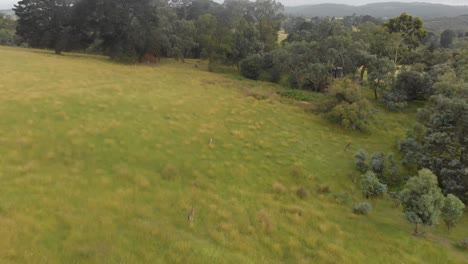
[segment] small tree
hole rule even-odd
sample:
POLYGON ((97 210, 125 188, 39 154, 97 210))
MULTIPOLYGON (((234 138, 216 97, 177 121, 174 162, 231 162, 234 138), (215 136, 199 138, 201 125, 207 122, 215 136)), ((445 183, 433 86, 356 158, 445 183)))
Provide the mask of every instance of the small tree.
POLYGON ((262 57, 258 55, 254 55, 245 59, 240 62, 240 71, 241 75, 248 79, 257 80, 259 77, 261 73, 262 69, 262 65, 263 61, 262 62, 262 57))
POLYGON ((414 71, 406 71, 399 74, 396 81, 395 88, 394 86, 395 93, 404 95, 408 101, 419 100, 425 100, 433 94, 433 90, 432 83, 430 77, 426 74, 422 74, 418 72, 414 71))
POLYGON ((375 198, 380 197, 387 191, 387 185, 381 183, 373 171, 369 171, 361 177, 361 190, 366 199, 371 199, 375 198))
POLYGON ((448 194, 446 198, 444 200, 443 206, 441 210, 441 215, 449 231, 452 227, 456 226, 457 221, 462 217, 465 206, 462 201, 455 196, 451 194, 448 194))
POLYGON ((357 169, 361 172, 364 173, 367 171, 368 167, 366 163, 366 161, 367 153, 362 149, 358 151, 355 156, 356 160, 355 164, 356 164, 357 169))
POLYGON ((333 101, 328 110, 326 116, 328 119, 339 124, 346 129, 361 130, 365 130, 368 126, 373 114, 372 106, 362 95, 360 86, 347 79, 343 79, 339 80, 336 80, 332 87, 329 88, 329 95, 333 97, 333 101))
POLYGON ((405 185, 404 189, 400 192, 400 197, 406 218, 411 224, 415 224, 415 229, 414 234, 419 235, 418 226, 419 224, 426 225, 433 225, 437 222, 443 202, 443 196, 437 182, 437 178, 429 169, 423 169, 418 172, 418 176, 412 177, 405 185))
POLYGON ((456 33, 452 30, 446 29, 448 30, 443 31, 441 35, 440 42, 441 46, 445 48, 449 48, 452 44, 456 36, 456 33))

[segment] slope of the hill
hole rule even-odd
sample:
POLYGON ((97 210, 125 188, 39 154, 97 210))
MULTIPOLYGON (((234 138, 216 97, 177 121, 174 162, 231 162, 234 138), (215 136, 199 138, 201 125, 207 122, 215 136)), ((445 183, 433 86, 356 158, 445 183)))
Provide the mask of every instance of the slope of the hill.
POLYGON ((449 29, 454 31, 464 33, 468 32, 468 15, 461 15, 463 16, 451 17, 443 17, 428 19, 424 20, 424 24, 427 29, 434 32, 441 33, 445 30, 449 29))
POLYGON ((371 134, 359 134, 346 132, 294 106, 282 103, 272 93, 264 100, 258 100, 248 94, 278 89, 268 84, 230 78, 170 61, 158 67, 119 65, 101 57, 72 54, 58 56, 42 51, 0 47, 0 185, 0 263, 341 263, 462 263, 467 256, 451 244, 467 235, 467 219, 449 234, 443 226, 428 229, 429 235, 423 239, 411 236, 412 227, 405 222, 400 211, 384 200, 374 202, 375 209, 367 218, 351 213, 352 204, 363 200, 350 176, 353 172, 353 153, 359 148, 388 151, 395 138, 403 135, 414 119, 413 114, 379 112, 376 125, 371 134), (187 214, 193 206, 195 213, 193 222, 187 221, 187 214), (303 188, 303 199, 297 196, 297 188, 303 188), (352 142, 351 150, 344 152, 344 146, 352 142))
POLYGON ((354 14, 361 15, 369 15, 381 18, 389 18, 399 16, 401 13, 406 12, 412 15, 425 18, 432 17, 453 17, 468 14, 468 6, 453 6, 437 4, 421 3, 415 3, 388 2, 384 3, 377 3, 360 6, 355 6, 339 4, 322 4, 314 5, 292 6, 285 8, 285 13, 293 15, 299 15, 309 17, 313 17, 317 16, 322 17, 339 17, 350 16, 354 14))

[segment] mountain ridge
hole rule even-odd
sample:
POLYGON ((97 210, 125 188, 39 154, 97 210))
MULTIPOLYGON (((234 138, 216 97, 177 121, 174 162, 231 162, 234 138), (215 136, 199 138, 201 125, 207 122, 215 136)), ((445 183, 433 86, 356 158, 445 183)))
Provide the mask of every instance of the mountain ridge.
POLYGON ((313 5, 291 6, 285 7, 285 13, 291 15, 313 17, 317 16, 322 17, 340 17, 349 16, 353 14, 360 15, 370 15, 375 17, 384 18, 394 17, 406 12, 412 15, 426 18, 445 17, 453 17, 468 14, 468 6, 454 6, 439 4, 434 4, 418 2, 411 3, 395 2, 386 2, 384 3, 374 3, 360 6, 356 6, 343 4, 317 4, 313 5))

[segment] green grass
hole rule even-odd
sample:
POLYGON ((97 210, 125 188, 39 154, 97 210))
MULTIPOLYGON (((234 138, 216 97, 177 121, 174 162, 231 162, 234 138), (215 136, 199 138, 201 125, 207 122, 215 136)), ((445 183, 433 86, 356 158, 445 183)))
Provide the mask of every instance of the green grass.
POLYGON ((350 176, 353 171, 353 155, 358 149, 390 151, 395 138, 401 137, 414 121, 413 112, 379 113, 375 127, 367 134, 347 132, 291 104, 282 103, 275 95, 278 87, 270 84, 227 77, 168 60, 158 67, 118 65, 102 57, 72 54, 58 56, 42 51, 0 47, 0 224, 0 263, 11 263, 285 263, 459 263, 466 261, 467 255, 451 245, 468 234, 467 218, 448 235, 443 226, 432 228, 426 238, 411 237, 412 227, 405 222, 401 212, 386 201, 374 202, 374 211, 366 218, 352 214, 352 205, 363 200, 350 176), (295 194, 301 186, 309 195, 302 200, 295 194), (186 217, 193 205, 196 219, 191 224, 186 217), (330 187, 330 193, 317 192, 325 187, 330 187), (349 141, 352 149, 345 153, 344 148, 349 141))

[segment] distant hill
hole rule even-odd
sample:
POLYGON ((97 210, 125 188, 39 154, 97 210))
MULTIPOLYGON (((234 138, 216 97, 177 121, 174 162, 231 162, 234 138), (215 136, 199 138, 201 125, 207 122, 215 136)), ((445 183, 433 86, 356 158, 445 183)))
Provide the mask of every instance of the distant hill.
POLYGON ((406 12, 414 16, 427 18, 446 17, 454 17, 468 14, 468 6, 452 6, 439 4, 419 3, 386 2, 388 3, 381 3, 369 4, 361 6, 355 6, 339 4, 325 4, 285 7, 285 13, 293 15, 298 15, 310 17, 314 17, 316 16, 323 17, 327 16, 334 17, 342 17, 354 14, 361 15, 369 15, 381 18, 388 18, 397 16, 404 12, 406 12))
POLYGON ((468 32, 468 15, 462 15, 464 16, 450 17, 432 18, 424 20, 425 27, 431 31, 440 33, 448 28, 457 32, 468 32))
POLYGON ((6 15, 15 15, 15 12, 11 9, 7 9, 5 10, 0 10, 0 13, 6 15))
POLYGON ((0 18, 5 18, 9 19, 16 20, 17 16, 16 18, 15 13, 13 10, 9 9, 10 10, 0 10, 0 18))

